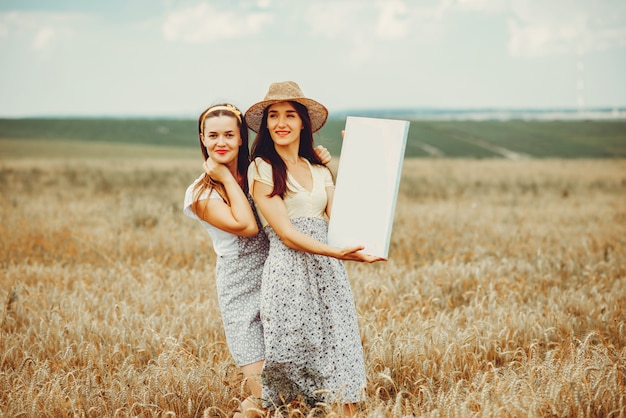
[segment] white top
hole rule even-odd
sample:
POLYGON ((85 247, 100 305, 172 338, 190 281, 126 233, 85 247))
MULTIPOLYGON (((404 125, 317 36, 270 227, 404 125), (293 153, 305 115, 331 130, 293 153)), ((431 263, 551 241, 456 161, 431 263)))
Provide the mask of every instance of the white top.
MULTIPOLYGON (((301 217, 316 217, 327 218, 325 213, 327 202, 327 198, 326 187, 334 187, 331 173, 326 167, 317 165, 310 164, 308 160, 304 159, 307 163, 311 172, 313 181, 313 186, 310 192, 300 185, 294 177, 287 171, 287 193, 285 193, 284 200, 288 213, 290 219, 301 217)), ((272 166, 261 158, 257 157, 248 168, 248 180, 250 192, 252 194, 255 180, 269 186, 273 187, 272 166)), ((257 212, 263 227, 267 226, 268 222, 262 214, 257 205, 257 212)))
MULTIPOLYGON (((234 256, 238 255, 238 236, 217 228, 199 217, 193 211, 191 207, 194 200, 194 186, 203 179, 204 173, 188 187, 185 194, 183 210, 184 214, 191 218, 198 220, 209 234, 212 240, 215 253, 219 256, 234 256)), ((223 199, 215 190, 211 190, 210 196, 208 190, 204 190, 197 200, 216 199, 223 199)))

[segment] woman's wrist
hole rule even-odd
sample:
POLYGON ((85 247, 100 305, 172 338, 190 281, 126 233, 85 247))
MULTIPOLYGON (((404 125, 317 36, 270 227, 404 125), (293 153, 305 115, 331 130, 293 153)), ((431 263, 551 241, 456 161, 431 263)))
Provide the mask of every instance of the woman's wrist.
POLYGON ((222 180, 222 184, 226 187, 226 186, 230 186, 237 185, 238 187, 238 184, 236 180, 233 176, 229 176, 222 180))
POLYGON ((329 256, 334 258, 341 259, 342 257, 342 253, 340 249, 336 247, 329 247, 329 256))

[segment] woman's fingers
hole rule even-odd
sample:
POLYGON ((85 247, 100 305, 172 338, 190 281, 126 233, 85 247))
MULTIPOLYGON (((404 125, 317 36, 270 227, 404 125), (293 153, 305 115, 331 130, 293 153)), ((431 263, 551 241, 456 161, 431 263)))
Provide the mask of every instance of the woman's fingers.
POLYGON ((343 249, 343 259, 346 260, 364 262, 371 263, 381 261, 386 261, 386 259, 382 257, 361 252, 364 248, 364 246, 356 246, 354 247, 347 247, 343 249))

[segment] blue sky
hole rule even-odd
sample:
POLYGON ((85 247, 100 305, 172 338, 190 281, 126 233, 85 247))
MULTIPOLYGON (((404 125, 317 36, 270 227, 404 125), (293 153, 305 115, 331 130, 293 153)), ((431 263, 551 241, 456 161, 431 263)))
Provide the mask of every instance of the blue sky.
POLYGON ((334 110, 381 108, 582 108, 626 106, 626 0, 318 0, 175 0, 0 0, 0 116, 14 117, 40 115, 194 116, 208 105, 227 100, 244 109, 262 99, 271 81, 295 80, 306 93, 334 110))

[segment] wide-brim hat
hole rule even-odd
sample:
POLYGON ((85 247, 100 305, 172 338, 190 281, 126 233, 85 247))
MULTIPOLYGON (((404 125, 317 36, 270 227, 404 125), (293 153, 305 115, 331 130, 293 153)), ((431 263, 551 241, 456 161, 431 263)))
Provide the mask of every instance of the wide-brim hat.
POLYGON ((328 117, 328 109, 320 103, 310 98, 306 98, 297 83, 290 81, 271 83, 264 100, 253 105, 245 112, 245 119, 248 127, 255 132, 259 132, 264 110, 269 106, 276 103, 291 101, 297 102, 303 105, 307 108, 311 122, 311 128, 312 132, 318 131, 325 123, 328 117))

